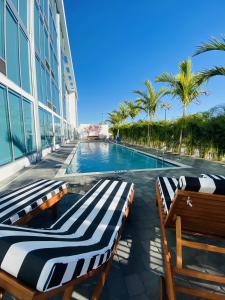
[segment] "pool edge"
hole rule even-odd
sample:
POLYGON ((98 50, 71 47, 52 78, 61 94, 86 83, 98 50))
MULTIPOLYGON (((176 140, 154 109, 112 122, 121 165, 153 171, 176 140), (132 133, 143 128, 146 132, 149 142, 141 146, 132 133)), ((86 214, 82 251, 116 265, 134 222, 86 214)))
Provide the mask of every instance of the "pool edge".
MULTIPOLYGON (((164 161, 174 165, 174 166, 162 168, 137 169, 123 170, 113 171, 97 172, 77 173, 73 173, 67 174, 66 171, 72 160, 76 152, 78 146, 80 142, 78 142, 66 159, 63 163, 62 167, 59 169, 55 176, 55 178, 66 177, 74 177, 96 175, 123 174, 137 172, 148 172, 162 170, 180 169, 183 168, 192 168, 192 166, 186 165, 175 161, 175 162, 169 159, 164 159, 164 161)), ((117 144, 123 147, 127 148, 130 150, 138 152, 142 154, 162 160, 163 159, 159 157, 153 154, 152 154, 139 150, 120 144, 117 144)), ((110 143, 115 144, 117 143, 110 142, 110 143)))

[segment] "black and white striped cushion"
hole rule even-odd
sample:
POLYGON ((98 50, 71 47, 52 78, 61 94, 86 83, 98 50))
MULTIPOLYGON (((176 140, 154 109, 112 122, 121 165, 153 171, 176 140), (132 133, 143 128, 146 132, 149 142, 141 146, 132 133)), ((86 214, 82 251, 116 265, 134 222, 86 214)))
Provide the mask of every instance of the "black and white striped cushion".
POLYGON ((43 203, 50 199, 61 191, 67 188, 68 184, 62 181, 48 180, 42 179, 44 180, 39 180, 8 193, 0 196, 0 223, 7 224, 9 225, 14 223, 27 214, 39 206, 43 203))
POLYGON ((167 214, 169 210, 171 203, 175 195, 175 192, 177 188, 178 183, 178 179, 174 178, 164 177, 158 177, 158 183, 161 196, 163 200, 163 202, 164 212, 167 214))
POLYGON ((97 268, 109 259, 118 236, 134 185, 126 182, 110 180, 101 180, 86 194, 80 199, 49 229, 35 229, 4 225, 0 225, 0 259, 1 269, 22 281, 27 285, 40 291, 50 290, 85 274, 89 271, 97 268))
POLYGON ((193 177, 181 176, 179 179, 178 189, 190 191, 206 193, 213 194, 225 195, 225 184, 224 180, 219 179, 215 179, 208 177, 193 177))
POLYGON ((207 174, 201 174, 201 177, 206 178, 210 178, 220 180, 218 179, 222 180, 225 180, 225 176, 221 175, 207 174))

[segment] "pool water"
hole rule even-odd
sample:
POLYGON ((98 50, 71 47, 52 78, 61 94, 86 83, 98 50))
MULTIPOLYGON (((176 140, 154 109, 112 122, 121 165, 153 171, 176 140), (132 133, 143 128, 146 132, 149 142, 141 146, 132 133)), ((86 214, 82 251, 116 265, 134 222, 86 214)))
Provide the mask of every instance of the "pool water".
POLYGON ((76 173, 102 172, 117 171, 132 170, 149 169, 171 167, 175 167, 175 165, 157 158, 147 155, 141 153, 137 151, 130 149, 118 144, 107 143, 103 142, 82 142, 78 144, 76 152, 67 170, 67 174, 76 173))

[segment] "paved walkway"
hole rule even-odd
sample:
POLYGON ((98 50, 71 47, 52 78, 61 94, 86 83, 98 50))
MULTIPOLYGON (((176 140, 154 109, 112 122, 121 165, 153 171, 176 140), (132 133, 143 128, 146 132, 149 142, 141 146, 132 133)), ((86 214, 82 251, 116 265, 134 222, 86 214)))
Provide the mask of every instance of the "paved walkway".
MULTIPOLYGON (((123 237, 119 245, 117 253, 114 258, 110 273, 100 300, 132 300, 159 299, 159 277, 163 272, 163 263, 160 231, 158 214, 155 205, 155 180, 158 175, 173 176, 188 175, 197 176, 203 173, 211 173, 225 175, 225 169, 224 164, 185 157, 180 158, 177 156, 168 154, 164 156, 193 167, 191 168, 136 172, 116 175, 105 175, 104 177, 114 177, 134 182, 136 189, 135 200, 133 205, 131 222, 127 223, 123 237)), ((41 163, 33 167, 20 172, 17 177, 9 185, 4 187, 3 191, 6 189, 12 189, 34 179, 41 178, 53 178, 63 162, 72 150, 75 144, 71 144, 61 148, 60 150, 47 156, 41 163)), ((214 267, 211 269, 208 263, 209 256, 196 251, 192 252, 183 252, 188 265, 196 269, 203 269, 204 271, 225 273, 225 259, 220 255, 211 255, 210 263, 212 262, 214 267)), ((59 210, 61 215, 77 199, 89 189, 101 176, 85 176, 73 177, 71 176, 64 179, 70 182, 73 187, 74 194, 66 196, 60 201, 59 210)), ((95 279, 85 282, 75 289, 72 299, 89 299, 95 279)), ((50 218, 49 212, 44 212, 32 221, 30 225, 35 227, 42 226, 49 226, 50 218)), ((174 239, 174 234, 169 232, 170 238, 170 244, 173 254, 175 250, 174 239)), ((211 285, 204 285, 205 288, 220 290, 225 292, 225 287, 215 287, 211 285)), ((182 295, 179 299, 193 299, 182 295)), ((187 284, 191 285, 196 284, 190 280, 187 284)), ((156 152, 144 149, 148 152, 156 152)))

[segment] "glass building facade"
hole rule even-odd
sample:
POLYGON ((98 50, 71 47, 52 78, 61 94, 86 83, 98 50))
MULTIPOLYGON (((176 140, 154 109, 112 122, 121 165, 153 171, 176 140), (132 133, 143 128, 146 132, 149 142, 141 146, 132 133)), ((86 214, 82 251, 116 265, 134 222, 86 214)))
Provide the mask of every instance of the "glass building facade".
POLYGON ((73 138, 73 133, 76 128, 76 121, 70 118, 67 107, 68 101, 77 101, 76 86, 66 26, 62 0, 0 0, 0 124, 1 128, 0 135, 0 167, 24 157, 38 153, 47 148, 52 148, 73 138))

